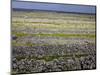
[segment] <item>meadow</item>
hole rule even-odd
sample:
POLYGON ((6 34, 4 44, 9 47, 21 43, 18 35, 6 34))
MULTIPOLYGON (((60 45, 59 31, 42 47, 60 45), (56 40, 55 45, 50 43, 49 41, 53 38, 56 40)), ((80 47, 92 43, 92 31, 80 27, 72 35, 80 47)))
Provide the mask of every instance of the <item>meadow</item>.
POLYGON ((78 70, 95 69, 96 67, 96 24, 95 15, 91 14, 87 14, 69 13, 57 12, 39 11, 13 11, 12 14, 12 26, 11 24, 12 30, 11 28, 12 36, 12 72, 13 74, 28 73, 47 72, 63 71, 78 70))

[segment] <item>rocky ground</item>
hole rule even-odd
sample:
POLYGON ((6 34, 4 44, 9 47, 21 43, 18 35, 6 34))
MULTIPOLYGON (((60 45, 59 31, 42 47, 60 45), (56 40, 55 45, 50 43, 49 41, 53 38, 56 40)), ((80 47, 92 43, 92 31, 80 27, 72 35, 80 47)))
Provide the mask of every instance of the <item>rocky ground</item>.
POLYGON ((45 46, 40 46, 30 47, 32 48, 28 47, 13 47, 12 64, 13 64, 12 67, 14 72, 17 73, 29 73, 40 72, 44 72, 61 71, 65 71, 76 70, 80 70, 95 69, 96 67, 96 57, 95 46, 96 45, 92 44, 79 45, 76 44, 71 46, 64 45, 54 46, 55 45, 45 46))

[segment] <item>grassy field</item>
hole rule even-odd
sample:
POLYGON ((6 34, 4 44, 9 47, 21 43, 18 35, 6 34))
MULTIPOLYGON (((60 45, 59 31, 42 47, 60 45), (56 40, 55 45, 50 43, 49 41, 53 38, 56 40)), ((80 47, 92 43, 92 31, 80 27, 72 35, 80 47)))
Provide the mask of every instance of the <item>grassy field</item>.
POLYGON ((35 11, 31 12, 27 11, 13 11, 12 14, 12 69, 14 73, 28 73, 43 72, 60 71, 75 70, 94 69, 96 68, 95 53, 96 55, 95 44, 96 35, 95 32, 96 32, 95 27, 96 29, 95 20, 95 15, 87 14, 83 14, 65 13, 50 12, 42 11, 35 11), (20 65, 21 67, 18 66, 20 65), (58 66, 57 64, 58 62, 58 66), (60 65, 60 69, 59 67, 60 65))

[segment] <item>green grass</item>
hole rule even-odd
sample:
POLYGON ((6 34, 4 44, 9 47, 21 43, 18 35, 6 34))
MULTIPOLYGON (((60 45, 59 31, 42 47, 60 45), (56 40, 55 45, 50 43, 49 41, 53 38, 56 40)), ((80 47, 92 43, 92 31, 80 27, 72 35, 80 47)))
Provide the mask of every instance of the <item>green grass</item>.
MULTIPOLYGON (((28 30, 29 28, 30 32, 34 32, 36 29, 37 32, 41 32, 41 30, 48 30, 48 32, 52 32, 52 31, 56 32, 59 31, 57 32, 62 31, 62 32, 66 31, 67 34, 67 31, 74 31, 72 32, 77 31, 78 32, 79 31, 80 33, 81 29, 83 31, 92 31, 93 30, 94 32, 95 28, 95 25, 87 24, 73 24, 67 23, 69 24, 65 23, 67 24, 61 24, 57 23, 59 24, 55 23, 50 23, 52 24, 48 23, 11 23, 13 24, 12 29, 13 30, 16 32, 18 32, 20 29, 21 32, 20 33, 24 32, 23 31, 23 30, 27 32, 27 28, 28 30)), ((29 32, 28 31, 28 33, 29 33, 29 32)), ((82 33, 82 32, 81 31, 81 33, 82 33)), ((77 34, 77 33, 76 32, 76 34, 77 34)))
POLYGON ((17 37, 21 37, 28 36, 30 35, 26 33, 20 33, 13 32, 17 37))
POLYGON ((54 34, 44 34, 40 33, 38 34, 33 34, 33 36, 38 36, 43 37, 41 36, 45 37, 49 37, 47 36, 54 37, 59 37, 72 38, 94 38, 96 36, 93 34, 60 34, 62 33, 54 34))
POLYGON ((22 33, 18 33, 14 32, 12 33, 18 37, 25 37, 29 36, 36 37, 34 36, 41 37, 57 37, 70 38, 95 38, 95 34, 65 34, 61 33, 49 34, 40 33, 34 34, 22 33))

